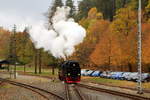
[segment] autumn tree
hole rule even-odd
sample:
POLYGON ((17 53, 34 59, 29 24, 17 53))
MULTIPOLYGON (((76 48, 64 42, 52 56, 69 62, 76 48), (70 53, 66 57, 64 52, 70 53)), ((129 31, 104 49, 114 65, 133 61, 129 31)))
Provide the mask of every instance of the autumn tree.
POLYGON ((115 18, 116 18, 114 22, 112 24, 113 33, 117 36, 119 37, 117 37, 119 44, 120 42, 121 53, 123 54, 121 54, 123 58, 122 64, 128 66, 129 71, 133 71, 133 64, 137 63, 136 62, 137 48, 136 49, 137 45, 136 35, 137 31, 135 31, 137 30, 133 31, 136 27, 137 23, 136 25, 136 17, 137 19, 136 12, 130 7, 126 7, 128 8, 122 8, 117 11, 115 18))
POLYGON ((80 2, 79 6, 79 10, 77 16, 77 20, 81 20, 82 18, 86 18, 88 16, 88 12, 93 6, 94 8, 94 1, 90 0, 82 0, 84 1, 80 2))
POLYGON ((97 43, 99 39, 99 35, 101 35, 101 34, 105 29, 105 24, 104 26, 103 21, 104 23, 106 22, 102 19, 103 17, 101 13, 98 13, 96 8, 91 8, 89 12, 88 13, 88 17, 81 20, 80 23, 87 31, 87 35, 83 43, 78 46, 77 47, 75 55, 76 58, 77 56, 77 60, 81 62, 83 64, 87 63, 87 61, 90 65, 91 62, 89 57, 92 52, 95 48, 95 46, 97 43))
POLYGON ((120 69, 115 67, 120 66, 120 61, 119 63, 121 52, 119 45, 119 44, 116 37, 112 32, 111 27, 110 29, 110 24, 107 22, 104 23, 104 22, 101 24, 105 25, 104 31, 102 33, 99 38, 100 38, 98 43, 96 45, 95 49, 90 56, 91 61, 98 66, 97 68, 101 70, 116 70, 120 69))
POLYGON ((142 67, 143 71, 148 72, 150 72, 150 42, 149 44, 150 38, 150 32, 149 27, 150 29, 150 23, 145 23, 143 24, 142 25, 142 67))
POLYGON ((131 0, 115 0, 116 2, 115 1, 116 5, 116 10, 118 10, 118 9, 126 7, 127 5, 131 0))
POLYGON ((148 0, 148 3, 146 7, 145 8, 145 12, 144 16, 146 20, 146 21, 150 22, 150 0, 148 0))
MULTIPOLYGON (((127 4, 129 5, 126 5, 126 7, 130 7, 135 10, 138 10, 138 0, 129 0, 131 1, 127 4)), ((144 10, 148 3, 148 0, 141 0, 142 11, 143 10, 144 10)))
POLYGON ((9 44, 10 32, 9 31, 4 29, 1 27, 0 28, 0 59, 7 59, 9 55, 8 56, 9 48, 9 44))
POLYGON ((34 52, 32 48, 33 48, 32 45, 32 41, 30 39, 29 34, 27 28, 24 28, 26 29, 22 32, 17 32, 16 37, 16 52, 18 60, 19 63, 24 65, 27 64, 31 63, 32 61, 34 52))
POLYGON ((116 11, 121 8, 128 4, 131 0, 83 0, 79 5, 79 11, 78 15, 79 19, 84 18, 82 17, 86 17, 88 16, 88 12, 91 8, 96 7, 98 11, 98 12, 102 12, 104 19, 106 19, 112 21, 116 11))

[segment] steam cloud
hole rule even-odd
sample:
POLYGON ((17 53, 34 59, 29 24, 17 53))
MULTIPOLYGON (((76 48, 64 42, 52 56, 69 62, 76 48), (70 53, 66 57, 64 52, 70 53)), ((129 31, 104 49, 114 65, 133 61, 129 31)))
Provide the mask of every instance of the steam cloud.
POLYGON ((86 35, 86 32, 84 28, 77 23, 71 18, 68 19, 67 17, 69 13, 70 9, 69 7, 57 7, 57 12, 56 10, 55 14, 52 19, 53 26, 54 30, 53 29, 49 30, 48 30, 44 27, 44 23, 42 22, 41 22, 33 27, 32 28, 30 31, 30 35, 32 40, 35 44, 36 48, 44 48, 44 50, 49 51, 54 57, 59 58, 64 58, 64 59, 72 54, 75 50, 75 46, 81 43, 86 35))

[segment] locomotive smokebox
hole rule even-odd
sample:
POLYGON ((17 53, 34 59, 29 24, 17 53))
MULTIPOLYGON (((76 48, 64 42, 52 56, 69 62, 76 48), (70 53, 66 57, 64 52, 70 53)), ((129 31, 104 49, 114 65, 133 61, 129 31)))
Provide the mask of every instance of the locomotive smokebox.
POLYGON ((66 83, 76 83, 80 82, 81 72, 80 66, 78 62, 77 61, 69 60, 67 61, 65 61, 61 63, 59 69, 59 74, 58 72, 59 78, 60 80, 65 82, 66 83))

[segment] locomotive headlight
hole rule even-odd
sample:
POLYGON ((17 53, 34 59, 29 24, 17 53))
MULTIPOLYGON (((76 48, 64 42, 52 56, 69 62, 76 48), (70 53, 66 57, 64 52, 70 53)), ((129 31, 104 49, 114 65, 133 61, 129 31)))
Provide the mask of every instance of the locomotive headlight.
POLYGON ((68 73, 68 76, 70 76, 70 73, 68 73))
POLYGON ((78 75, 80 75, 79 73, 78 75))

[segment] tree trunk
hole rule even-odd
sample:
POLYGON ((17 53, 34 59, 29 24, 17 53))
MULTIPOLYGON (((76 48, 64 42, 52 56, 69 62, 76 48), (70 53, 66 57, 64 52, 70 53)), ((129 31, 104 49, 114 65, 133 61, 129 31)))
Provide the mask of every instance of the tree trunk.
POLYGON ((8 63, 7 67, 8 73, 10 71, 10 67, 8 63))
POLYGON ((56 67, 52 66, 52 75, 56 74, 55 73, 55 68, 56 67))
POLYGON ((132 72, 132 67, 131 63, 128 63, 129 72, 132 72))
POLYGON ((0 64, 0 70, 2 68, 2 64, 0 64))
POLYGON ((39 50, 39 74, 41 74, 41 50, 39 50))
POLYGON ((122 73, 124 70, 123 66, 122 65, 120 66, 121 68, 122 73))
POLYGON ((115 15, 116 9, 116 0, 113 0, 112 3, 112 17, 111 21, 113 21, 115 15))
POLYGON ((111 58, 112 57, 108 56, 108 70, 112 69, 109 67, 111 67, 110 62, 111 64, 111 58))
POLYGON ((125 7, 126 3, 126 0, 123 0, 122 7, 125 7))
POLYGON ((26 71, 26 66, 24 64, 24 74, 26 71))
POLYGON ((109 52, 108 61, 109 70, 110 70, 111 64, 111 40, 109 38, 109 48, 108 46, 109 51, 107 52, 109 52))
POLYGON ((34 58, 35 62, 34 60, 35 66, 35 74, 37 74, 37 49, 35 49, 35 60, 34 58))

